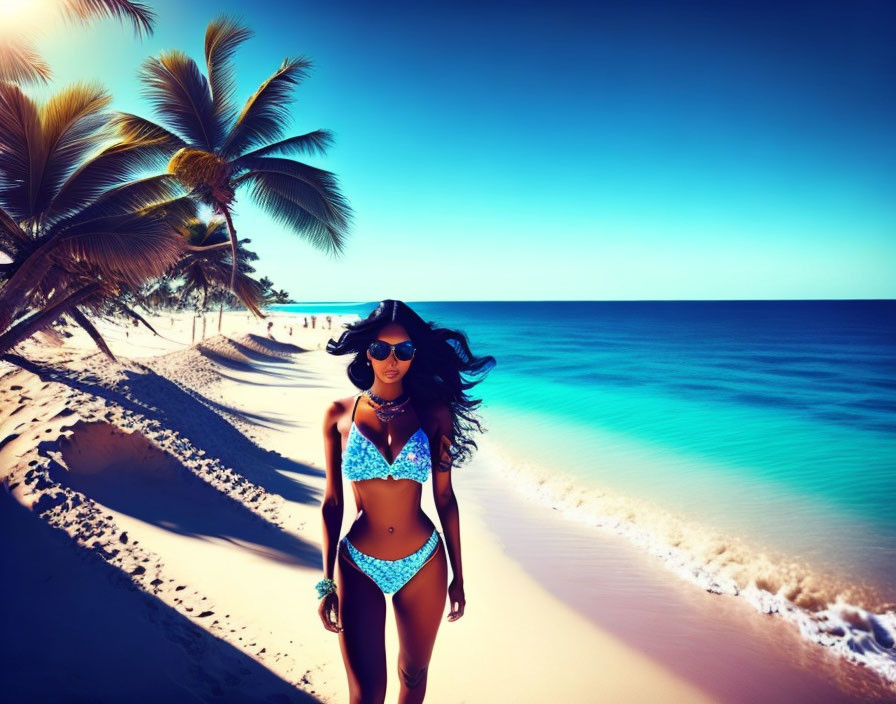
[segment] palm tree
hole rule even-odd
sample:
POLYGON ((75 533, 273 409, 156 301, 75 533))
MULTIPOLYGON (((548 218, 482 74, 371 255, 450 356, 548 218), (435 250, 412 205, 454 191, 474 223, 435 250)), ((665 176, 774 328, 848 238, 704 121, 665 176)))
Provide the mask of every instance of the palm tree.
POLYGON ((0 265, 0 354, 66 313, 85 329, 108 355, 112 355, 84 311, 99 313, 112 304, 131 314, 121 297, 168 270, 183 255, 183 243, 170 224, 196 215, 196 203, 170 174, 135 178, 154 158, 164 163, 163 144, 146 139, 136 143, 115 139, 107 109, 111 97, 95 84, 77 84, 57 92, 45 104, 34 103, 16 84, 0 82, 0 252, 8 261, 0 265))
POLYGON ((167 278, 163 278, 154 281, 146 287, 146 291, 140 293, 137 299, 140 303, 146 307, 154 309, 164 309, 174 307, 176 300, 171 281, 167 278))
POLYGON ((269 300, 269 303, 283 304, 287 304, 292 302, 291 298, 288 292, 284 288, 279 290, 273 290, 273 291, 269 300))
MULTIPOLYGON (((231 269, 229 238, 224 221, 218 218, 205 222, 198 218, 191 218, 175 228, 183 239, 187 252, 165 276, 169 280, 182 279, 179 300, 183 300, 194 292, 201 293, 200 309, 204 315, 208 307, 209 294, 220 288, 228 288, 231 269)), ((235 295, 253 314, 264 318, 259 307, 263 302, 261 285, 248 275, 254 271, 249 262, 258 256, 244 247, 239 250, 235 295)), ((250 241, 247 237, 240 242, 244 245, 250 241)))
MULTIPOLYGON (((66 18, 84 22, 100 17, 115 17, 121 21, 129 20, 133 23, 136 35, 147 35, 152 33, 155 16, 152 10, 143 3, 130 0, 56 0, 55 4, 66 18)), ((24 83, 47 83, 51 75, 50 67, 42 58, 28 38, 19 35, 4 37, 0 47, 0 81, 24 83)))
POLYGON ((340 192, 335 174, 282 155, 300 153, 323 154, 332 142, 332 134, 324 129, 282 139, 290 114, 289 102, 293 88, 306 76, 311 63, 307 58, 289 58, 255 91, 238 114, 233 102, 234 86, 233 55, 239 45, 252 36, 252 32, 237 21, 222 15, 208 24, 205 37, 206 76, 186 53, 172 49, 145 61, 139 73, 145 92, 160 117, 160 124, 126 112, 118 115, 117 125, 126 140, 163 142, 171 155, 168 170, 226 221, 232 253, 231 288, 235 286, 238 243, 233 218, 236 189, 247 185, 251 197, 268 213, 327 253, 342 253, 352 217, 351 208, 340 192))
POLYGON ((263 298, 266 304, 270 304, 291 303, 291 298, 285 289, 277 290, 273 288, 273 281, 265 276, 258 281, 261 286, 263 298))

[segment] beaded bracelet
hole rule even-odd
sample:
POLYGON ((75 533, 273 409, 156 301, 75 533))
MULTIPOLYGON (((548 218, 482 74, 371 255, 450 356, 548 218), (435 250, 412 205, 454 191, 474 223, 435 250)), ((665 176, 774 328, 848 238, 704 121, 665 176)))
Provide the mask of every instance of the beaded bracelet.
POLYGON ((336 585, 335 581, 329 578, 324 578, 318 582, 315 586, 317 590, 319 599, 322 598, 328 594, 336 591, 336 585))

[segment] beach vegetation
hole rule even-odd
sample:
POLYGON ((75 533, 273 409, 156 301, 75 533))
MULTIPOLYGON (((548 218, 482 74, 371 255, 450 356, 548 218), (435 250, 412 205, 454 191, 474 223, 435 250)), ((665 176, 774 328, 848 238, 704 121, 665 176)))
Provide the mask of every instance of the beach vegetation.
MULTIPOLYGON (((326 129, 284 139, 291 92, 307 74, 311 62, 304 58, 288 59, 256 90, 239 113, 235 107, 233 53, 252 33, 237 21, 222 16, 208 25, 205 39, 206 77, 184 53, 171 50, 144 62, 140 76, 161 123, 109 109, 111 95, 98 84, 80 83, 64 88, 42 102, 32 99, 19 84, 47 82, 51 73, 23 34, 18 43, 4 41, 0 54, 0 354, 6 353, 36 331, 69 319, 86 330, 108 357, 114 357, 89 317, 122 314, 153 329, 135 308, 180 307, 189 299, 203 315, 210 304, 241 305, 262 318, 261 306, 290 301, 287 291, 275 289, 270 278, 253 279, 255 253, 245 247, 250 239, 237 240, 233 220, 236 192, 242 185, 265 210, 326 252, 342 252, 352 213, 332 174, 287 156, 296 153, 324 154, 333 137, 326 129), (212 219, 199 219, 200 204, 212 207, 212 219)), ((138 34, 151 34, 155 15, 143 3, 63 0, 52 6, 81 21, 105 15, 132 21, 138 34)))
POLYGON ((223 15, 209 23, 205 36, 205 74, 191 57, 181 50, 168 50, 143 62, 139 75, 145 97, 150 101, 157 116, 156 121, 129 113, 119 113, 114 121, 122 137, 130 142, 160 144, 169 156, 167 170, 226 223, 231 251, 230 287, 236 294, 239 244, 233 218, 241 189, 270 216, 323 252, 334 255, 343 252, 353 214, 334 174, 290 157, 297 154, 324 155, 334 140, 330 130, 320 129, 296 136, 284 137, 292 112, 291 99, 294 90, 308 74, 312 63, 307 57, 286 58, 248 99, 240 111, 236 106, 234 53, 253 33, 238 20, 223 15))
POLYGON ((131 315, 123 299, 148 281, 162 275, 178 262, 184 252, 184 244, 173 225, 196 215, 196 203, 172 174, 145 175, 145 165, 166 158, 162 140, 121 138, 111 126, 110 94, 98 84, 78 83, 58 91, 43 103, 32 99, 16 83, 0 82, 0 339, 0 354, 65 314, 85 329, 107 354, 111 354, 87 314, 102 314, 115 307, 131 315))
POLYGON ((199 218, 191 218, 174 227, 183 240, 185 253, 159 283, 180 283, 171 289, 176 294, 178 307, 191 298, 195 298, 198 311, 203 316, 215 299, 223 306, 225 300, 235 298, 254 314, 263 318, 260 306, 264 304, 262 285, 249 275, 255 271, 250 262, 258 259, 257 255, 245 247, 250 241, 247 237, 240 241, 241 246, 238 250, 237 274, 234 288, 230 289, 230 277, 232 268, 230 243, 225 221, 219 218, 204 221, 199 218), (213 296, 217 292, 223 293, 221 289, 227 291, 226 295, 213 296))

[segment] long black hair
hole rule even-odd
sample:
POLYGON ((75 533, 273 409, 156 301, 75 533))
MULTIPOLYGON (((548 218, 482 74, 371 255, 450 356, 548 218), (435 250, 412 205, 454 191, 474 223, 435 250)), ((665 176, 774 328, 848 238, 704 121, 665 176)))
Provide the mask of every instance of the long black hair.
POLYGON ((450 407, 454 439, 449 451, 453 466, 459 466, 472 457, 471 447, 479 449, 471 435, 474 428, 480 432, 485 432, 474 412, 483 400, 471 398, 464 392, 473 388, 496 364, 496 359, 489 355, 477 357, 471 352, 467 336, 461 331, 437 326, 435 322, 426 322, 404 302, 386 298, 364 319, 348 324, 338 340, 330 339, 325 347, 328 353, 336 355, 355 354, 354 358, 347 367, 347 373, 352 383, 362 391, 370 388, 374 380, 374 372, 367 362, 366 351, 370 343, 377 339, 380 329, 391 323, 398 323, 405 329, 416 349, 414 360, 403 379, 403 388, 415 406, 442 402, 450 407), (475 381, 461 376, 478 377, 475 381))

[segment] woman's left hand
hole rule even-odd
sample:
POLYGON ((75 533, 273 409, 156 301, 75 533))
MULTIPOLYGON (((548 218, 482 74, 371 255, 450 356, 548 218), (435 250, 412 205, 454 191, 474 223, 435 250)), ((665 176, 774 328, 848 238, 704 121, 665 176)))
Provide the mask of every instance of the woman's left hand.
POLYGON ((451 610, 447 618, 448 621, 455 621, 464 614, 465 602, 464 586, 462 580, 453 579, 448 588, 449 602, 451 606, 451 610))

